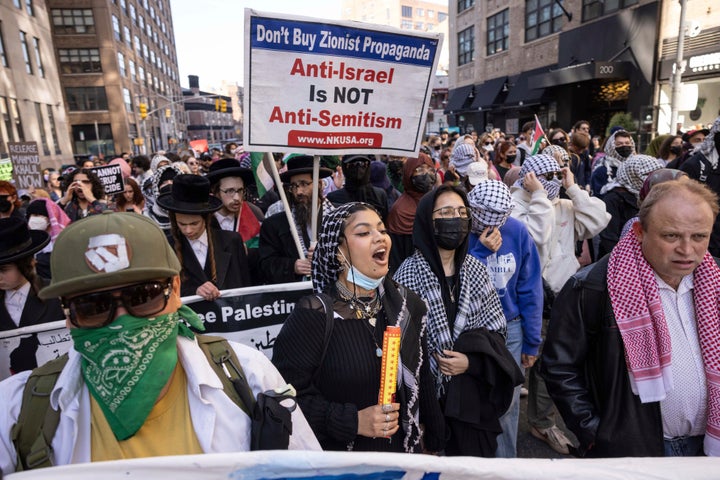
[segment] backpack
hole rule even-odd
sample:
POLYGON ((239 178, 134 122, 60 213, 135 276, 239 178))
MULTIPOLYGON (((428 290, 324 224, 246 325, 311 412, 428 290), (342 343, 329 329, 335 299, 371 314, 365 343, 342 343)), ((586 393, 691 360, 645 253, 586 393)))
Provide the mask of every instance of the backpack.
MULTIPOLYGON (((292 431, 291 412, 297 407, 294 398, 294 390, 290 387, 281 392, 271 390, 259 394, 256 399, 249 385, 235 353, 226 339, 216 336, 197 334, 198 344, 207 358, 208 362, 223 384, 223 390, 228 397, 251 418, 251 450, 287 449, 292 431), (292 400, 290 407, 283 405, 279 402, 292 400)), ((53 465, 51 460, 52 450, 51 443, 58 426, 61 412, 50 407, 50 395, 61 372, 68 360, 68 354, 65 354, 33 370, 25 384, 19 416, 11 431, 11 438, 17 453, 17 471, 49 467, 53 465)))

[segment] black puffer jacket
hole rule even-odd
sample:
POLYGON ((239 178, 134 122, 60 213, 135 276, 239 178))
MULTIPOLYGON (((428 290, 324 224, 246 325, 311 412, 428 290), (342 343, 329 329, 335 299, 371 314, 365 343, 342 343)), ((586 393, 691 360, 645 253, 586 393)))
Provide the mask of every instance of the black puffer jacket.
POLYGON ((580 444, 575 455, 591 457, 664 456, 661 410, 658 402, 643 404, 632 391, 626 366, 624 346, 610 303, 606 280, 609 255, 581 270, 570 278, 555 300, 542 356, 541 372, 550 394, 568 427, 579 438, 580 444))

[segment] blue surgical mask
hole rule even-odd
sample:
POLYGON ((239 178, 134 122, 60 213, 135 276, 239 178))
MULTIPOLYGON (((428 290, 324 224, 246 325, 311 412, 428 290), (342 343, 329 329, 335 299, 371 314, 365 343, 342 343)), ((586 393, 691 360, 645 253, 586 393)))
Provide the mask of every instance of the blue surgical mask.
POLYGON ((374 290, 380 286, 384 279, 384 276, 377 279, 371 278, 361 272, 353 265, 352 266, 345 256, 342 251, 338 251, 344 261, 345 265, 350 267, 347 272, 347 280, 360 288, 370 291, 374 290))

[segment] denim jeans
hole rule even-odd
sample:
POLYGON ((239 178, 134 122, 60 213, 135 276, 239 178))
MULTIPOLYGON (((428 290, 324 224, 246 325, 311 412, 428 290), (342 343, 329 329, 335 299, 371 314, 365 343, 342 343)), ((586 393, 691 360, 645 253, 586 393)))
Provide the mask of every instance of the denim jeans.
MULTIPOLYGON (((512 402, 506 413, 499 419, 503 432, 497 438, 498 445, 495 456, 498 458, 515 458, 517 455, 517 444, 518 426, 520 406, 520 386, 516 386, 514 390, 512 402)), ((523 337, 521 322, 519 317, 507 323, 507 336, 506 345, 519 367, 524 371, 521 362, 521 356, 523 337)))
POLYGON ((697 436, 679 437, 664 440, 665 457, 676 456, 704 456, 704 450, 703 446, 704 440, 704 435, 697 436))

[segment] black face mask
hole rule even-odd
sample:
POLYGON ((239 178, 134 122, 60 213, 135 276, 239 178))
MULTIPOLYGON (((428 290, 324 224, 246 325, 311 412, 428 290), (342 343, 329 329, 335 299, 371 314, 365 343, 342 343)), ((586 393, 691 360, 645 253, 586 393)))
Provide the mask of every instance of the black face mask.
POLYGON ((12 207, 12 203, 8 200, 8 196, 0 196, 0 213, 6 213, 10 211, 12 207))
POLYGON ((556 139, 552 140, 552 144, 559 146, 563 147, 561 148, 566 148, 567 146, 567 141, 563 138, 559 138, 561 139, 556 139))
POLYGON ((346 165, 344 173, 347 181, 353 184, 359 184, 364 182, 369 166, 369 162, 351 162, 346 165))
POLYGON ((422 174, 411 177, 411 181, 414 187, 418 192, 425 193, 431 190, 435 184, 436 179, 435 175, 431 174, 422 174))
POLYGON ((670 150, 671 153, 675 155, 679 155, 682 154, 682 147, 680 146, 671 146, 669 150, 670 150))
POLYGON ((404 166, 404 162, 400 160, 390 160, 388 163, 388 172, 392 175, 399 177, 402 175, 403 168, 404 166))
POLYGON ((470 218, 465 219, 457 217, 453 218, 442 218, 434 219, 434 236, 437 246, 445 250, 455 250, 464 242, 469 232, 470 226, 470 218))
POLYGON ((632 153, 633 151, 633 147, 631 146, 620 146, 615 149, 618 155, 624 158, 625 158, 629 157, 632 153))
POLYGON ((512 164, 513 163, 514 163, 517 157, 517 155, 510 155, 506 156, 506 163, 512 164))

